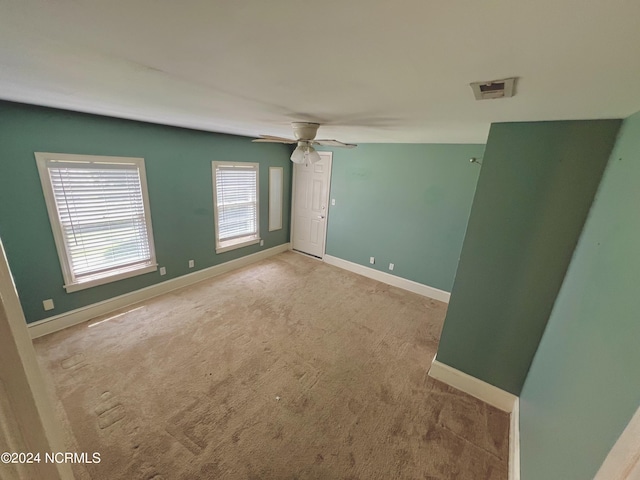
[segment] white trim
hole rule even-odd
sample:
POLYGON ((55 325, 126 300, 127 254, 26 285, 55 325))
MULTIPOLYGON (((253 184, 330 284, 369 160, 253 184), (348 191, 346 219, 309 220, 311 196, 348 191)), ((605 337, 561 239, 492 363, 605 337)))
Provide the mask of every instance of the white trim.
MULTIPOLYGON (((26 327, 26 323, 1 240, 0 241, 0 433, 4 449, 15 452, 39 452, 43 457, 46 452, 64 451, 63 432, 51 403, 50 394, 44 382, 32 342, 26 327)), ((31 465, 19 464, 8 465, 7 470, 1 469, 3 478, 22 479, 43 478, 59 480, 73 480, 74 476, 70 464, 60 463, 55 465, 37 462, 31 465)))
POLYGON ((509 465, 508 480, 520 480, 520 430, 519 399, 517 396, 513 405, 513 409, 510 414, 509 446, 509 465))
POLYGON ((69 293, 151 272, 157 270, 154 240, 144 158, 138 157, 124 157, 70 154, 45 152, 34 152, 46 206, 64 280, 64 289, 69 293), (78 280, 72 269, 71 256, 61 224, 60 216, 53 189, 49 166, 52 163, 69 164, 73 166, 91 165, 91 169, 96 165, 103 167, 116 165, 120 166, 127 165, 135 168, 139 177, 147 235, 147 241, 149 252, 149 259, 137 268, 122 272, 122 268, 116 267, 109 269, 96 278, 84 281, 78 280))
POLYGON ((138 266, 137 268, 123 271, 123 272, 114 274, 107 277, 102 277, 92 280, 78 283, 74 283, 67 285, 63 285, 67 293, 71 293, 96 286, 105 284, 151 272, 157 271, 158 267, 156 263, 155 264, 138 266))
POLYGON ((255 236, 251 235, 249 240, 242 240, 248 237, 243 237, 240 239, 229 240, 222 242, 220 247, 216 247, 216 254, 220 254, 240 248, 257 244, 262 240, 259 236, 255 236))
POLYGON ((281 245, 217 265, 185 275, 132 292, 39 321, 27 325, 32 339, 55 332, 76 324, 81 323, 99 316, 175 290, 222 274, 262 260, 290 249, 290 244, 286 243, 281 245))
POLYGON ((268 207, 269 217, 268 221, 269 225, 269 232, 283 229, 283 208, 284 186, 284 167, 269 167, 269 190, 268 194, 269 198, 268 207))
POLYGON ((212 161, 212 178, 215 234, 215 249, 217 254, 223 253, 257 243, 261 240, 260 229, 260 164, 257 162, 234 162, 212 161), (229 170, 238 169, 252 170, 256 172, 256 207, 255 211, 256 217, 256 231, 239 239, 229 239, 221 240, 219 229, 219 209, 217 195, 217 169, 229 170), (245 239, 250 238, 250 240, 245 239))
POLYGON ((640 478, 640 407, 639 407, 606 457, 594 479, 595 480, 631 480, 640 478))
POLYGON ((328 181, 326 187, 324 202, 325 206, 325 214, 324 235, 322 249, 322 260, 326 255, 326 244, 328 228, 330 217, 329 207, 330 203, 330 196, 332 176, 333 152, 329 151, 322 152, 318 152, 320 155, 322 157, 326 155, 328 160, 328 181))
POLYGON ((324 254, 323 261, 329 264, 352 272, 384 283, 428 297, 447 303, 449 303, 450 293, 433 287, 387 273, 383 272, 348 261, 329 255, 324 254))
POLYGON ((434 358, 428 373, 429 376, 477 398, 499 409, 509 413, 514 412, 514 405, 518 397, 497 387, 483 381, 438 361, 434 358))
POLYGON ((438 361, 435 357, 428 372, 429 376, 472 396, 481 400, 486 403, 510 414, 509 443, 509 467, 508 480, 520 480, 520 445, 519 416, 519 397, 438 361))

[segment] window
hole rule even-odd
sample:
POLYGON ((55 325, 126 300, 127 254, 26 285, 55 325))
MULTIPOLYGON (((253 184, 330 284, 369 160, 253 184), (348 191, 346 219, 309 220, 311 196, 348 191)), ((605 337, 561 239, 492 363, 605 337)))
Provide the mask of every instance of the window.
POLYGON ((65 282, 66 291, 71 292, 157 270, 143 158, 134 158, 78 155, 36 152, 36 158, 46 203, 65 282))
POLYGON ((269 232, 282 229, 282 218, 283 196, 283 167, 269 167, 269 232))
POLYGON ((259 163, 231 162, 217 162, 213 161, 214 212, 216 231, 216 254, 245 246, 255 244, 260 241, 259 230, 259 196, 258 191, 259 163))

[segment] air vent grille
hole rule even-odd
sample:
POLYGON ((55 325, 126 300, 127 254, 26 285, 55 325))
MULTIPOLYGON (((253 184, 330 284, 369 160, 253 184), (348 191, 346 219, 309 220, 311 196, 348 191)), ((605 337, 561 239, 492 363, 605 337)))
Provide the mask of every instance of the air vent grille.
POLYGON ((474 82, 470 84, 471 87, 477 100, 492 99, 512 97, 515 93, 515 89, 514 89, 516 77, 504 79, 480 82, 474 82))

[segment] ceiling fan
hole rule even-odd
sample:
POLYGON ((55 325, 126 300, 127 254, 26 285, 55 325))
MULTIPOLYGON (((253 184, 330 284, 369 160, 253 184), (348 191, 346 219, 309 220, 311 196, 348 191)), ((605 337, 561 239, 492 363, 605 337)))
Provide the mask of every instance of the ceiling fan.
POLYGON ((295 139, 290 139, 276 136, 262 135, 258 139, 254 139, 253 142, 297 144, 296 148, 293 152, 290 158, 292 162, 299 164, 315 163, 321 159, 319 154, 312 146, 317 145, 337 147, 352 148, 356 147, 356 144, 348 144, 335 140, 323 139, 315 140, 316 135, 320 124, 316 123, 302 122, 293 122, 292 125, 295 139))

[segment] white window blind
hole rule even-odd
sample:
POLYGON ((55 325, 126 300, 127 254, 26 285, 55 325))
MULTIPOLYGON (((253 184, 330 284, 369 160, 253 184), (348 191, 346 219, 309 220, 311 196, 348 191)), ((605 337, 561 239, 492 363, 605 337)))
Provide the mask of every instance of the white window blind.
POLYGON ((41 171, 47 178, 43 180, 45 195, 49 194, 49 213, 61 258, 67 291, 71 291, 126 277, 155 270, 156 267, 146 189, 143 159, 121 159, 110 157, 90 157, 66 156, 75 159, 71 161, 60 155, 43 154, 39 159, 41 171))
POLYGON ((259 217, 258 184, 259 163, 228 162, 213 162, 215 218, 216 226, 216 249, 218 253, 243 246, 259 242, 259 217))

